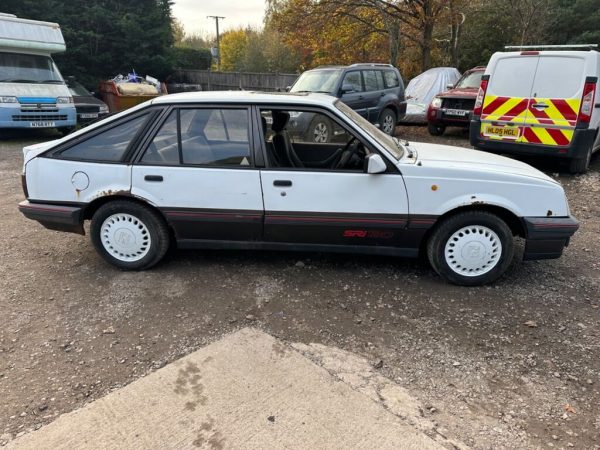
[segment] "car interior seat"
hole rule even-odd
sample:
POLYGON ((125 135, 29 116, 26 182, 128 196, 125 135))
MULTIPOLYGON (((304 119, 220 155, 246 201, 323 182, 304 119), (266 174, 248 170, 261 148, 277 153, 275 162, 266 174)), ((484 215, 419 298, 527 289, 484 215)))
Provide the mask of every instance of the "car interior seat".
POLYGON ((276 156, 283 167, 304 167, 304 164, 296 154, 293 149, 290 138, 285 128, 289 120, 290 114, 284 111, 273 110, 272 113, 273 122, 271 128, 274 133, 272 140, 276 156))

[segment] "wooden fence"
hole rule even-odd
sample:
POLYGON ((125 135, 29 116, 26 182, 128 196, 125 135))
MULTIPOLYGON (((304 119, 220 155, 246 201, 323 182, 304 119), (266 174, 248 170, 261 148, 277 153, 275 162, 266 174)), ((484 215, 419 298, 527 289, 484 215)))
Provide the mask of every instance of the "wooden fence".
POLYGON ((178 82, 199 85, 206 91, 229 90, 248 90, 271 91, 284 91, 286 87, 292 85, 299 75, 295 74, 263 73, 235 72, 218 72, 206 70, 178 70, 173 76, 178 82))

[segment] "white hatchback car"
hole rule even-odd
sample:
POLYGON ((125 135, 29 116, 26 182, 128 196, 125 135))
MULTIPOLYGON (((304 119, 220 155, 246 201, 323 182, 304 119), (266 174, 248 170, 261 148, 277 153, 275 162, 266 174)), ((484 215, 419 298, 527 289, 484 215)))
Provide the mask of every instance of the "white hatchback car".
POLYGON ((475 286, 495 280, 505 272, 513 257, 513 236, 526 238, 524 259, 558 258, 579 224, 571 215, 561 184, 525 163, 478 151, 430 144, 410 144, 388 136, 334 97, 317 94, 275 94, 240 92, 205 92, 163 96, 106 119, 59 140, 24 148, 23 186, 27 200, 18 205, 23 214, 50 229, 84 234, 84 220, 91 220, 90 237, 98 252, 109 262, 122 269, 146 269, 160 261, 173 239, 180 248, 268 249, 351 252, 414 257, 425 251, 435 271, 452 283, 475 286), (330 143, 307 142, 305 133, 294 127, 294 118, 306 113, 325 116, 339 131, 330 143))

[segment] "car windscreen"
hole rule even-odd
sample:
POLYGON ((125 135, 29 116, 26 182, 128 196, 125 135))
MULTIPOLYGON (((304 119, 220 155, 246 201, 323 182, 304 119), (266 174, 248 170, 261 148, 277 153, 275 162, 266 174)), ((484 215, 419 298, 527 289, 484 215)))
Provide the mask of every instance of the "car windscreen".
POLYGON ((68 88, 71 95, 76 96, 91 96, 91 94, 84 86, 77 82, 70 81, 68 84, 68 88))
POLYGON ((400 160, 404 154, 404 150, 397 140, 382 131, 367 120, 357 113, 344 103, 338 100, 334 104, 341 112, 354 122, 356 123, 374 139, 381 143, 396 159, 400 160))
POLYGON ((333 93, 339 78, 341 70, 337 69, 333 70, 329 69, 327 70, 316 70, 304 72, 291 88, 290 92, 310 92, 333 93))
POLYGON ((479 88, 481 83, 481 79, 484 73, 483 71, 476 71, 478 72, 473 72, 465 76, 457 83, 456 88, 475 88, 475 89, 479 88))
POLYGON ((47 56, 38 55, 20 54, 4 52, 0 52, 0 82, 40 83, 64 84, 64 83, 61 75, 51 58, 47 56))

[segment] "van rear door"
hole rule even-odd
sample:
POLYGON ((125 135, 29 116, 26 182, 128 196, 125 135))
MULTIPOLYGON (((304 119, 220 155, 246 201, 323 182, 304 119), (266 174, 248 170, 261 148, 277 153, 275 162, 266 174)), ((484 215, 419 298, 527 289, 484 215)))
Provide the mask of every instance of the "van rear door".
POLYGON ((527 119, 529 103, 539 58, 539 55, 523 55, 515 54, 500 58, 492 69, 492 74, 487 89, 482 108, 480 136, 484 139, 523 142, 523 128, 527 119))
POLYGON ((570 55, 549 55, 542 53, 539 58, 530 101, 523 131, 522 142, 565 147, 569 146, 573 138, 581 103, 585 78, 585 60, 582 56, 570 55))

